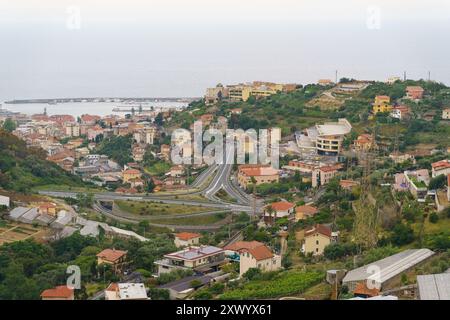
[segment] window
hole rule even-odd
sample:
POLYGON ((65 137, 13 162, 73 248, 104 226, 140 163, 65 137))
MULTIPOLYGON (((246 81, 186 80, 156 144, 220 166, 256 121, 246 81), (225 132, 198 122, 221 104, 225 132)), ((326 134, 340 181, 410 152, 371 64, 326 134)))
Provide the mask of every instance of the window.
POLYGON ((319 245, 319 240, 316 240, 316 245, 319 245))

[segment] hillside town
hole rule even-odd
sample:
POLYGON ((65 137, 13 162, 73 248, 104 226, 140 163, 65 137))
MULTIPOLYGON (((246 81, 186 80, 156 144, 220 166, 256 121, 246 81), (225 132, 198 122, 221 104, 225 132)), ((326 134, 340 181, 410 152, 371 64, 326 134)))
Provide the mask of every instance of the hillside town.
MULTIPOLYGON (((439 82, 392 79, 382 82, 342 78, 338 82, 323 78, 314 84, 286 84, 258 81, 207 88, 204 97, 189 104, 186 108, 145 111, 133 106, 131 114, 103 116, 82 113, 78 118, 67 114, 48 115, 45 109, 42 114, 29 115, 2 110, 0 185, 0 254, 21 257, 20 250, 32 250, 38 267, 23 277, 34 283, 32 290, 9 292, 6 272, 0 279, 0 297, 52 300, 116 300, 302 299, 449 300, 450 274, 450 89, 439 82), (176 145, 184 145, 183 154, 191 155, 193 132, 178 136, 172 135, 176 128, 193 129, 196 120, 201 120, 204 129, 214 128, 223 134, 229 129, 281 128, 280 167, 262 163, 228 164, 179 164, 173 162, 172 153, 176 145), (65 267, 76 264, 82 271, 82 287, 72 287, 64 281, 65 267), (37 252, 51 252, 49 262, 37 252), (68 253, 57 259, 64 248, 68 253), (378 278, 371 275, 376 267, 378 278)), ((245 137, 243 148, 248 157, 258 152, 259 144, 245 137)), ((11 263, 6 268, 17 271, 18 266, 11 263)))

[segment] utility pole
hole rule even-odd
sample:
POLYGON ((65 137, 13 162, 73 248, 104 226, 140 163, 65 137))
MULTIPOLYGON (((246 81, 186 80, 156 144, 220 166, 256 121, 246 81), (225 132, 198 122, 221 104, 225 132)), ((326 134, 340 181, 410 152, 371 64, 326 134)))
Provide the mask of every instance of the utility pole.
POLYGON ((431 71, 428 71, 428 80, 430 83, 431 79, 431 71))

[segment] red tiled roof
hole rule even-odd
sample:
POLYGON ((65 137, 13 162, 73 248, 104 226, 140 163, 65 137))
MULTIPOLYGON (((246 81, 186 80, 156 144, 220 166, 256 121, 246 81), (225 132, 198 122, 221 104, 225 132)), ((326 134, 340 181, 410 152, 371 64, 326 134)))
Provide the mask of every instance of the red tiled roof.
POLYGON ((105 249, 96 255, 96 256, 108 261, 113 262, 117 261, 118 260, 122 257, 127 254, 127 251, 118 250, 112 249, 105 249))
POLYGON ((258 261, 268 259, 273 257, 274 255, 270 249, 267 246, 263 245, 262 246, 254 247, 256 248, 245 249, 241 250, 244 252, 248 252, 258 261))
POLYGON ((45 203, 41 203, 39 207, 43 209, 54 208, 56 208, 56 205, 54 203, 46 202, 45 203))
POLYGON ((201 237, 201 235, 197 233, 181 232, 174 235, 179 239, 185 241, 196 238, 201 237))
POLYGON ((135 169, 128 169, 124 171, 123 170, 123 174, 140 174, 140 171, 135 169))
POLYGON ((247 250, 257 248, 255 247, 263 246, 264 244, 260 242, 256 241, 238 241, 236 242, 231 244, 224 247, 225 250, 236 251, 240 252, 241 251, 245 249, 247 250))
POLYGON ((422 87, 418 86, 408 86, 406 89, 406 91, 424 91, 424 89, 422 87))
POLYGON ((370 297, 378 296, 380 291, 379 290, 375 288, 371 289, 367 288, 366 284, 363 282, 358 282, 353 293, 356 295, 362 295, 370 297))
POLYGON ((320 224, 316 224, 316 225, 305 230, 305 237, 311 235, 315 234, 316 232, 326 236, 329 237, 331 237, 332 231, 330 228, 324 225, 320 224))
POLYGON ((240 166, 239 167, 239 171, 243 174, 247 176, 260 176, 277 175, 278 171, 275 169, 269 166, 255 165, 242 165, 240 166))
POLYGON ((324 166, 319 168, 319 170, 323 171, 324 172, 328 172, 337 171, 341 169, 343 167, 340 165, 331 165, 329 166, 324 166))
POLYGON ((72 296, 74 290, 66 286, 57 286, 57 287, 50 289, 45 290, 41 293, 41 297, 44 298, 68 298, 72 296))
POLYGON ((442 160, 431 164, 432 168, 450 168, 450 161, 446 160, 442 160))
POLYGON ((119 288, 117 283, 112 283, 104 290, 109 291, 114 291, 114 292, 118 291, 119 288))
POLYGON ((303 206, 299 206, 296 208, 296 212, 301 212, 308 215, 313 215, 317 213, 318 211, 318 209, 316 207, 308 205, 301 205, 303 206))
POLYGON ((268 205, 268 206, 272 207, 273 210, 278 211, 285 211, 290 209, 294 207, 294 204, 289 202, 283 201, 279 201, 281 202, 275 202, 268 205))

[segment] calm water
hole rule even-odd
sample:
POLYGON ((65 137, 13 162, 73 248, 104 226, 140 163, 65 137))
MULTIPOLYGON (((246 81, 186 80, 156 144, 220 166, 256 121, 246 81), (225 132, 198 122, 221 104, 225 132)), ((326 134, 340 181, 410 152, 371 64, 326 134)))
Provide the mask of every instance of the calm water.
MULTIPOLYGON (((63 103, 52 105, 41 103, 19 104, 2 104, 2 108, 15 112, 19 112, 30 115, 34 114, 43 113, 46 107, 47 114, 51 115, 58 114, 68 114, 76 117, 85 114, 94 114, 103 116, 113 114, 125 115, 125 112, 113 112, 112 109, 118 106, 123 107, 127 106, 131 109, 132 105, 136 108, 139 104, 134 104, 130 105, 116 102, 76 102, 72 103, 63 103)), ((153 102, 151 103, 142 103, 142 107, 146 109, 152 106, 156 109, 172 107, 181 108, 187 105, 186 103, 174 102, 153 102)))

